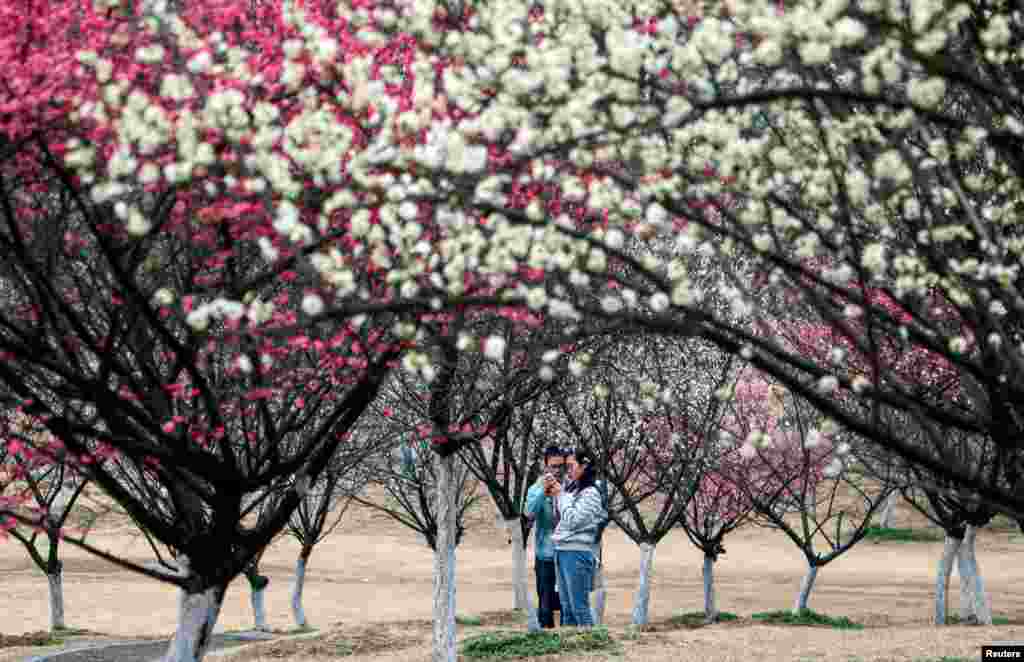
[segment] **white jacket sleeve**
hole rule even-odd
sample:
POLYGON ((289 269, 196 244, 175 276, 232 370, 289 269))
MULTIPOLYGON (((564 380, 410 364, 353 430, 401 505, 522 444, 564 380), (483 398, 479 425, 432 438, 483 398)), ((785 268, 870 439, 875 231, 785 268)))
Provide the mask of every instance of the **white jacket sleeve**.
POLYGON ((565 532, 580 531, 597 528, 599 524, 604 518, 604 508, 599 490, 593 486, 571 495, 565 495, 566 499, 559 502, 562 507, 560 526, 565 532))

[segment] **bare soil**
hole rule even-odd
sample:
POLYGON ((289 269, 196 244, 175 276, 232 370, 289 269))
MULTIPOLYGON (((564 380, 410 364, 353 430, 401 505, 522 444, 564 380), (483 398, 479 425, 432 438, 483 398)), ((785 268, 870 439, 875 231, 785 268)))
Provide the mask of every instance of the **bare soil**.
MULTIPOLYGON (((692 629, 667 624, 672 615, 702 608, 701 556, 681 531, 665 538, 655 553, 651 614, 653 626, 632 640, 627 632, 640 559, 639 548, 614 526, 604 536, 608 588, 607 621, 631 662, 729 660, 841 661, 934 660, 946 655, 978 659, 981 644, 997 641, 1024 641, 1024 595, 1015 591, 1024 577, 1024 540, 1015 529, 987 529, 978 535, 978 557, 995 613, 1010 620, 1009 626, 931 626, 934 575, 942 542, 865 542, 820 571, 809 605, 817 612, 848 617, 867 626, 863 631, 760 625, 748 619, 752 613, 792 607, 806 564, 797 548, 781 533, 756 527, 745 528, 725 539, 726 555, 715 565, 719 608, 746 617, 737 622, 692 629)), ((429 658, 432 554, 421 538, 378 513, 353 505, 339 530, 315 549, 307 575, 304 603, 308 617, 324 636, 249 646, 238 662, 287 659, 317 662, 344 656, 354 660, 426 662, 429 658)), ((116 639, 168 637, 174 630, 177 597, 172 587, 129 573, 68 546, 63 550, 67 624, 116 639)), ((494 627, 523 628, 518 616, 507 611, 513 606, 511 550, 488 505, 477 509, 458 553, 458 613, 482 617, 485 625, 460 627, 460 638, 494 627)), ((0 541, 0 574, 3 578, 0 662, 12 662, 53 649, 32 645, 48 625, 47 583, 18 543, 0 541)), ((289 606, 292 575, 299 548, 292 539, 284 539, 267 551, 260 571, 271 579, 267 592, 268 621, 282 632, 293 627, 289 606)), ((93 533, 92 543, 141 563, 151 559, 147 544, 126 526, 109 522, 93 533)), ((253 626, 247 583, 239 580, 228 592, 217 630, 245 630, 253 626)), ((896 525, 926 528, 924 521, 901 509, 896 525)), ((950 608, 958 606, 958 578, 953 576, 950 608)), ((573 655, 572 660, 606 660, 605 654, 573 655)))

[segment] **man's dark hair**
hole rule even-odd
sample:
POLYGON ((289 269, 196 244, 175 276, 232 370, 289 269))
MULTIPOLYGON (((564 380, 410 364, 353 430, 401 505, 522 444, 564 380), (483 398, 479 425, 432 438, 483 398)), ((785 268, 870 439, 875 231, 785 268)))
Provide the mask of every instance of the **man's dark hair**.
POLYGON ((564 457, 568 455, 568 452, 564 449, 555 445, 550 445, 543 451, 543 460, 545 465, 550 457, 564 457))

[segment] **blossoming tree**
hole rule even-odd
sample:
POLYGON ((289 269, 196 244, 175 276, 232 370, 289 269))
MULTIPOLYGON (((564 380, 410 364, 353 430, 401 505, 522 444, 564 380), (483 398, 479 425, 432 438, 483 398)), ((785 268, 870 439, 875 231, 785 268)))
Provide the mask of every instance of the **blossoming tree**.
MULTIPOLYGON (((226 236, 208 259, 228 269, 245 250, 265 265, 231 288, 185 280, 116 293, 131 304, 154 297, 182 333, 208 332, 253 304, 245 296, 276 281, 304 291, 292 299, 293 326, 326 326, 362 313, 397 312, 407 317, 395 332, 415 339, 414 318, 451 306, 530 306, 571 325, 585 318, 625 320, 664 335, 696 334, 747 360, 854 432, 884 445, 909 461, 971 490, 1012 515, 1024 516, 1024 477, 1019 467, 1024 395, 1018 227, 1022 128, 1018 42, 1024 29, 1012 5, 946 4, 917 0, 905 7, 867 0, 724 3, 699 17, 688 3, 629 0, 563 0, 535 3, 434 0, 215 2, 31 0, 0 15, 0 122, 6 231, 3 264, 18 256, 33 219, 61 205, 83 219, 70 233, 71 250, 103 250, 106 268, 123 280, 131 264, 161 265, 196 225, 195 237, 226 236), (868 375, 806 357, 755 330, 752 318, 786 318, 796 300, 870 356, 878 369, 868 375), (955 407, 918 396, 874 350, 880 338, 898 339, 901 355, 920 349, 944 356, 965 384, 955 407), (899 414, 914 418, 923 430, 954 429, 976 436, 1006 458, 994 479, 943 457, 944 437, 932 432, 928 445, 910 444, 885 424, 899 414), (715 262, 716 279, 700 283, 689 266, 698 258, 715 262), (882 289, 907 313, 899 316, 864 292, 882 289), (730 301, 726 309, 708 305, 711 289, 730 301), (786 289, 790 300, 760 296, 765 289, 786 289), (766 275, 765 283, 747 278, 752 266, 766 275), (822 257, 825 272, 807 264, 822 257)), ((0 370, 0 382, 37 407, 56 407, 21 378, 0 370)), ((17 301, 47 320, 55 314, 42 283, 17 301)), ((406 356, 413 367, 430 366, 432 350, 423 345, 406 356)), ((12 330, 4 350, 26 349, 12 330)), ((263 312, 253 315, 254 331, 272 318, 263 312)), ((114 433, 114 449, 129 445, 114 433)))
POLYGON ((50 629, 54 632, 66 629, 63 587, 63 564, 60 557, 60 544, 65 532, 82 537, 88 532, 89 526, 95 519, 95 513, 84 513, 79 506, 76 518, 71 518, 89 482, 68 463, 55 463, 46 454, 34 452, 34 447, 40 432, 20 417, 5 417, 0 427, 5 440, 0 446, 0 511, 16 512, 30 518, 39 518, 43 525, 38 528, 21 526, 13 519, 0 528, 0 535, 9 535, 23 545, 33 562, 46 576, 48 584, 50 611, 50 629), (85 519, 83 528, 71 525, 79 518, 85 519))
POLYGON ((707 16, 690 16, 676 3, 609 2, 509 3, 416 3, 411 15, 444 15, 445 21, 408 25, 462 65, 446 72, 447 103, 465 112, 447 128, 478 146, 507 147, 514 160, 487 159, 505 171, 483 174, 470 203, 491 226, 516 235, 554 228, 549 256, 563 240, 577 259, 545 263, 551 279, 564 279, 565 299, 579 315, 627 317, 659 333, 698 333, 729 352, 740 353, 852 430, 883 443, 907 459, 971 488, 1012 512, 1024 513, 1018 470, 1007 464, 999 484, 941 458, 942 438, 935 437, 932 451, 910 445, 867 413, 880 408, 984 436, 989 444, 1015 456, 1021 432, 1022 356, 1015 195, 1021 173, 1019 96, 1008 85, 1020 68, 1014 45, 1023 27, 1010 9, 912 2, 906 11, 875 2, 758 2, 719 5, 707 16), (729 315, 702 305, 709 289, 695 284, 687 267, 694 255, 717 256, 721 279, 711 287, 731 298, 731 312, 786 318, 794 300, 810 308, 815 324, 827 324, 871 357, 877 368, 870 376, 808 358, 755 331, 748 315, 729 315), (975 392, 953 412, 943 403, 919 398, 899 380, 885 379, 894 368, 873 349, 881 337, 897 341, 902 354, 925 350, 944 357, 975 392), (767 277, 763 282, 737 277, 735 262, 755 265, 767 277), (609 279, 629 297, 605 306, 602 296, 609 279), (867 288, 886 293, 906 314, 896 315, 867 288), (789 301, 759 297, 764 288, 789 290, 789 301), (513 198, 532 187, 536 197, 521 212, 513 198), (808 263, 813 258, 827 263, 825 271, 808 263))
MULTIPOLYGON (((456 549, 464 536, 467 511, 480 501, 479 484, 472 473, 444 441, 451 440, 437 433, 429 418, 422 418, 413 408, 413 415, 407 418, 410 411, 396 411, 395 400, 386 391, 383 408, 375 414, 388 420, 382 428, 387 440, 370 468, 370 486, 382 487, 383 499, 369 495, 353 497, 357 503, 384 513, 394 520, 418 533, 434 554, 433 625, 432 657, 436 660, 449 660, 455 657, 456 571, 456 549)), ((428 390, 400 388, 394 390, 403 399, 410 397, 428 400, 433 397, 428 390)), ((400 376, 395 379, 405 381, 409 376, 400 376)))
MULTIPOLYGON (((714 581, 714 565, 725 550, 723 543, 728 534, 748 522, 754 510, 754 503, 738 485, 735 476, 743 474, 751 459, 742 455, 742 446, 735 445, 731 447, 719 447, 714 454, 712 464, 703 474, 679 522, 690 540, 703 554, 702 572, 705 621, 710 624, 718 621, 719 613, 714 581)), ((713 431, 705 428, 701 432, 701 439, 713 438, 713 431)))
MULTIPOLYGON (((915 479, 904 491, 907 503, 931 522, 942 528, 944 535, 943 551, 936 569, 933 613, 935 625, 947 624, 949 584, 955 562, 960 578, 960 615, 963 621, 992 625, 992 612, 990 599, 986 593, 983 578, 977 561, 976 548, 977 531, 989 523, 994 515, 992 509, 970 492, 957 487, 946 480, 932 476, 916 467, 911 467, 909 471, 915 479)), ((978 448, 970 437, 960 437, 961 460, 974 464, 981 471, 990 471, 994 463, 978 456, 978 448)))
POLYGON ((296 565, 290 604, 296 627, 305 629, 310 627, 303 604, 303 593, 309 562, 315 547, 339 527, 354 497, 365 489, 371 480, 370 455, 375 447, 361 447, 356 444, 349 444, 339 447, 320 480, 311 486, 288 522, 286 533, 299 542, 300 550, 296 565))
POLYGON ((653 557, 657 544, 676 527, 689 505, 706 470, 715 464, 714 435, 706 445, 697 432, 717 416, 718 403, 713 397, 715 379, 725 379, 730 371, 728 358, 697 341, 683 343, 653 336, 616 341, 602 357, 591 362, 587 374, 569 382, 555 393, 561 414, 555 424, 574 445, 594 452, 595 467, 607 487, 609 515, 616 526, 641 548, 640 577, 632 614, 634 625, 648 624, 653 557))
MULTIPOLYGON (((901 459, 887 449, 868 443, 858 445, 853 453, 865 475, 870 479, 887 483, 891 489, 882 514, 882 527, 899 494, 923 494, 931 507, 923 509, 913 498, 907 501, 931 521, 942 527, 946 534, 944 552, 937 569, 935 604, 936 624, 945 623, 949 577, 956 557, 962 580, 961 608, 966 620, 977 618, 991 623, 991 611, 987 605, 974 547, 976 527, 985 525, 994 514, 990 506, 971 491, 956 490, 948 479, 901 459)), ((762 321, 763 331, 775 335, 804 355, 829 364, 843 363, 863 375, 873 375, 879 362, 888 366, 885 381, 896 382, 916 399, 953 409, 972 400, 976 406, 984 400, 969 390, 973 380, 964 380, 948 360, 940 354, 920 347, 905 351, 898 338, 878 337, 870 354, 851 343, 848 337, 825 325, 811 325, 788 321, 762 321)), ((1001 476, 1012 456, 1000 452, 984 441, 984 436, 947 427, 941 430, 943 444, 938 453, 944 460, 967 468, 976 475, 987 476, 992 485, 1008 487, 1001 476)), ((926 449, 934 440, 921 430, 913 418, 890 411, 878 412, 877 425, 901 430, 904 443, 926 449)), ((897 318, 906 319, 908 314, 882 291, 870 290, 866 294, 897 318)), ((946 306, 945 322, 955 322, 958 313, 946 306)), ((861 326, 863 322, 854 321, 851 326, 861 326)))
POLYGON ((570 332, 560 323, 530 312, 520 313, 514 310, 499 310, 497 318, 481 316, 473 326, 484 326, 487 332, 480 332, 467 325, 463 337, 485 337, 484 355, 490 360, 480 361, 471 355, 461 355, 450 398, 460 411, 460 419, 488 421, 491 431, 479 444, 461 444, 459 451, 460 458, 489 494, 504 529, 508 532, 513 555, 514 608, 530 611, 526 551, 531 522, 523 514, 528 489, 541 474, 538 462, 545 439, 541 424, 545 418, 538 408, 550 408, 553 403, 546 396, 572 376, 577 363, 592 361, 609 347, 600 330, 604 325, 597 323, 570 332))
MULTIPOLYGON (((369 438, 377 450, 366 463, 368 486, 376 489, 376 493, 356 494, 352 499, 358 504, 385 514, 396 522, 416 532, 433 552, 437 552, 438 530, 437 508, 438 490, 438 470, 435 454, 431 451, 432 429, 425 416, 425 407, 429 394, 423 383, 410 375, 397 372, 389 380, 377 401, 360 422, 357 434, 369 438)), ((466 514, 479 500, 479 484, 466 466, 457 466, 456 471, 456 508, 454 540, 456 546, 461 543, 466 527, 466 514)))
POLYGON ((747 369, 738 378, 730 414, 723 426, 729 436, 741 442, 741 456, 749 461, 737 464, 728 479, 741 490, 763 522, 785 534, 802 552, 808 564, 808 571, 801 584, 794 611, 805 610, 819 569, 847 552, 865 536, 872 518, 893 489, 885 480, 880 484, 866 484, 847 468, 851 462, 849 442, 833 439, 844 436, 830 421, 820 421, 820 415, 805 403, 793 398, 757 373, 747 369))
MULTIPOLYGON (((202 658, 227 586, 286 524, 308 480, 316 480, 348 430, 374 395, 378 382, 400 349, 388 331, 392 320, 367 317, 364 323, 322 325, 303 334, 287 331, 299 317, 315 312, 317 283, 300 278, 290 257, 268 267, 255 242, 260 221, 247 213, 235 224, 207 214, 192 195, 208 195, 178 183, 97 184, 82 162, 69 172, 42 126, 25 136, 5 137, 0 202, 0 256, 3 303, 0 328, 0 398, 55 441, 32 450, 70 464, 118 502, 158 544, 180 552, 177 564, 154 568, 118 558, 75 538, 66 540, 127 568, 181 588, 180 624, 167 655, 170 661, 202 658), (293 487, 273 515, 254 528, 241 526, 243 496, 260 488, 293 487), (103 192, 108 184, 119 190, 114 201, 103 192), (143 208, 148 229, 137 233, 143 208)), ((11 515, 27 527, 44 522, 14 511, 11 515)), ((118 167, 113 157, 102 165, 118 167)))

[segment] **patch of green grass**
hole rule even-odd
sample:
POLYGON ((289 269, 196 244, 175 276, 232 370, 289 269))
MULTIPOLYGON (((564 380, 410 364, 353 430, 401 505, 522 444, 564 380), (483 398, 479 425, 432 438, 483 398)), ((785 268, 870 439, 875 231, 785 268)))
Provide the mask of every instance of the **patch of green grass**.
POLYGON ((550 632, 494 631, 468 638, 462 643, 462 653, 466 658, 477 659, 507 659, 533 657, 554 654, 602 651, 619 652, 619 645, 609 634, 607 628, 599 626, 592 629, 583 629, 570 632, 550 632))
POLYGON ((464 626, 479 626, 483 624, 482 620, 479 616, 471 615, 456 615, 456 624, 464 626))
MULTIPOLYGON (((977 624, 973 621, 964 622, 959 614, 949 614, 947 617, 947 623, 952 625, 967 624, 977 624)), ((1010 618, 1003 616, 999 616, 993 615, 992 622, 993 625, 1006 625, 1010 624, 1010 618)))
POLYGON ((250 641, 250 637, 256 635, 265 640, 270 639, 276 635, 297 634, 312 631, 298 628, 288 630, 272 628, 265 630, 258 630, 254 628, 243 628, 241 629, 229 629, 225 630, 221 633, 226 641, 240 641, 244 643, 250 641))
POLYGON ((833 617, 815 612, 809 609, 803 609, 798 612, 790 610, 779 610, 768 612, 754 613, 751 618, 770 624, 808 626, 826 626, 838 629, 863 630, 863 625, 852 621, 847 617, 833 617))
POLYGON ((66 627, 53 628, 53 635, 61 637, 87 635, 98 635, 99 633, 82 628, 66 627))
POLYGON ((242 646, 247 644, 251 642, 241 639, 228 638, 223 641, 222 648, 232 648, 242 646))
POLYGON ((23 646, 47 646, 60 645, 64 643, 63 635, 52 633, 48 631, 36 631, 17 635, 8 635, 0 634, 0 649, 5 648, 23 646))
POLYGON ((331 653, 339 657, 345 657, 353 655, 355 651, 353 644, 347 640, 339 640, 330 643, 333 648, 331 653))
POLYGON ((943 539, 939 533, 925 529, 899 528, 883 528, 875 526, 866 527, 865 539, 872 540, 876 542, 933 542, 943 539))
POLYGON ((631 624, 626 627, 622 636, 620 637, 624 640, 635 641, 639 639, 643 630, 643 626, 637 626, 631 624))
POLYGON ((994 516, 989 525, 990 528, 998 530, 1019 530, 1018 523, 1014 520, 1007 516, 1002 514, 998 514, 994 516))
POLYGON ((310 633, 318 631, 318 628, 308 625, 289 628, 291 629, 272 629, 270 633, 277 635, 292 635, 310 633))
MULTIPOLYGON (((670 618, 668 622, 674 625, 688 627, 699 627, 706 624, 704 611, 695 611, 678 614, 670 618)), ((739 618, 736 614, 729 612, 719 612, 718 617, 718 622, 724 622, 735 621, 739 618)))

